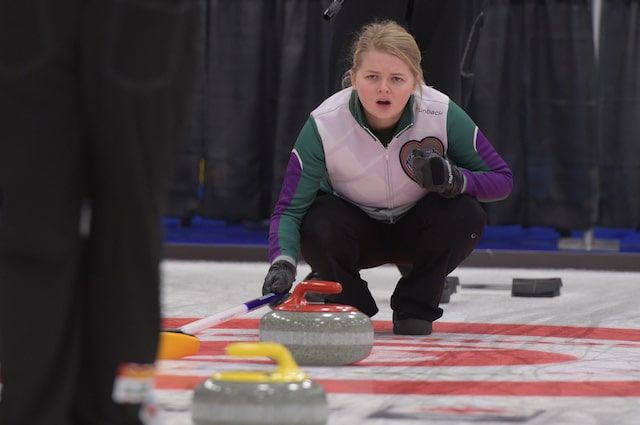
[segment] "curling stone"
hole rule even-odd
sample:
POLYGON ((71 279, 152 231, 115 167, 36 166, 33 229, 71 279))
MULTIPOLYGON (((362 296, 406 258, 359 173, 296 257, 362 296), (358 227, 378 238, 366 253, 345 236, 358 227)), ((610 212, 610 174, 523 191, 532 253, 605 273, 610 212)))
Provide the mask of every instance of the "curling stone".
POLYGON ((192 420, 195 425, 261 425, 265 424, 280 425, 323 425, 327 423, 328 415, 327 397, 324 388, 310 380, 306 374, 302 372, 285 346, 275 343, 246 342, 229 344, 225 350, 229 356, 269 357, 277 362, 277 368, 270 372, 252 371, 226 371, 217 373, 198 384, 194 391, 191 412, 192 420))
POLYGON ((331 294, 341 292, 342 286, 337 282, 315 280, 299 282, 287 300, 262 317, 259 326, 260 341, 281 343, 287 347, 298 364, 312 366, 333 366, 354 363, 367 357, 372 350, 374 337, 373 323, 369 317, 352 306, 337 304, 326 304, 310 303, 305 296, 306 291, 331 294))

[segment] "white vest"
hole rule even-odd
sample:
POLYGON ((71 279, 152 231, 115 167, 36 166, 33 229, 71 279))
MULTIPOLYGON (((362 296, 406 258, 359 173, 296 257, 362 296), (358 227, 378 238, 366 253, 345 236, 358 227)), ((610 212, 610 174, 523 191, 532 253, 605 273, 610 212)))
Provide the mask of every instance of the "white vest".
POLYGON ((337 195, 362 208, 373 218, 386 221, 393 221, 405 213, 420 199, 425 196, 426 191, 415 183, 409 160, 414 149, 433 150, 442 155, 447 151, 447 118, 449 97, 430 87, 422 86, 414 94, 413 113, 414 117, 413 124, 398 130, 386 148, 374 137, 370 130, 359 124, 348 108, 352 89, 347 88, 330 97, 311 113, 323 143, 327 170, 330 182, 337 195))

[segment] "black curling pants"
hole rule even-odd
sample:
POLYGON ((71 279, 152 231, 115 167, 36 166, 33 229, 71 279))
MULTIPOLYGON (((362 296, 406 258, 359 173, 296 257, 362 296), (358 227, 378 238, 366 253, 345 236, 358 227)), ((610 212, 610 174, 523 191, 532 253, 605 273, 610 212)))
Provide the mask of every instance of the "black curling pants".
POLYGON ((429 194, 415 205, 404 217, 394 223, 383 223, 370 218, 359 208, 333 195, 319 195, 304 218, 301 228, 301 253, 306 261, 323 279, 340 282, 344 288, 341 293, 327 297, 327 301, 351 305, 370 316, 376 315, 378 309, 365 281, 360 276, 360 270, 388 263, 413 265, 411 272, 408 276, 400 278, 391 297, 391 309, 419 318, 433 321, 443 316, 439 304, 446 278, 476 247, 486 224, 486 213, 474 198, 464 195, 454 199, 445 199, 436 194, 429 194))
POLYGON ((186 0, 0 0, 0 231, 0 375, 2 382, 0 424, 5 425, 140 425, 138 402, 133 392, 114 403, 112 393, 119 366, 126 365, 132 373, 138 366, 153 371, 160 328, 159 266, 163 240, 161 220, 174 157, 189 128, 199 57, 198 40, 199 2, 186 0))

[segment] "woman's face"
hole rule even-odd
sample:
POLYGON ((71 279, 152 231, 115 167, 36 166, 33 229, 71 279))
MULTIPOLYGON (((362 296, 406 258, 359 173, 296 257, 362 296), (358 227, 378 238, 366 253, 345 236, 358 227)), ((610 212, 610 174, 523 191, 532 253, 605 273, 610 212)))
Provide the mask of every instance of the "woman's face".
POLYGON ((360 67, 351 73, 352 86, 357 92, 364 109, 365 115, 370 126, 376 130, 383 130, 388 129, 396 125, 400 118, 407 102, 417 85, 416 80, 407 64, 399 58, 393 55, 373 50, 362 54, 360 67))

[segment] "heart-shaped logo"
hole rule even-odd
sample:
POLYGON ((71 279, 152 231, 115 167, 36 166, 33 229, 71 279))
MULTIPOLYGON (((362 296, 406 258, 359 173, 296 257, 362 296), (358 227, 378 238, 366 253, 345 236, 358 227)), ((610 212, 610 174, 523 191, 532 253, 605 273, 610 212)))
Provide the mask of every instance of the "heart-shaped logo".
POLYGON ((437 137, 424 137, 421 141, 411 140, 405 143, 400 150, 400 162, 405 173, 414 180, 416 180, 412 165, 414 156, 413 152, 416 148, 424 153, 435 153, 441 156, 444 156, 444 145, 437 137))

